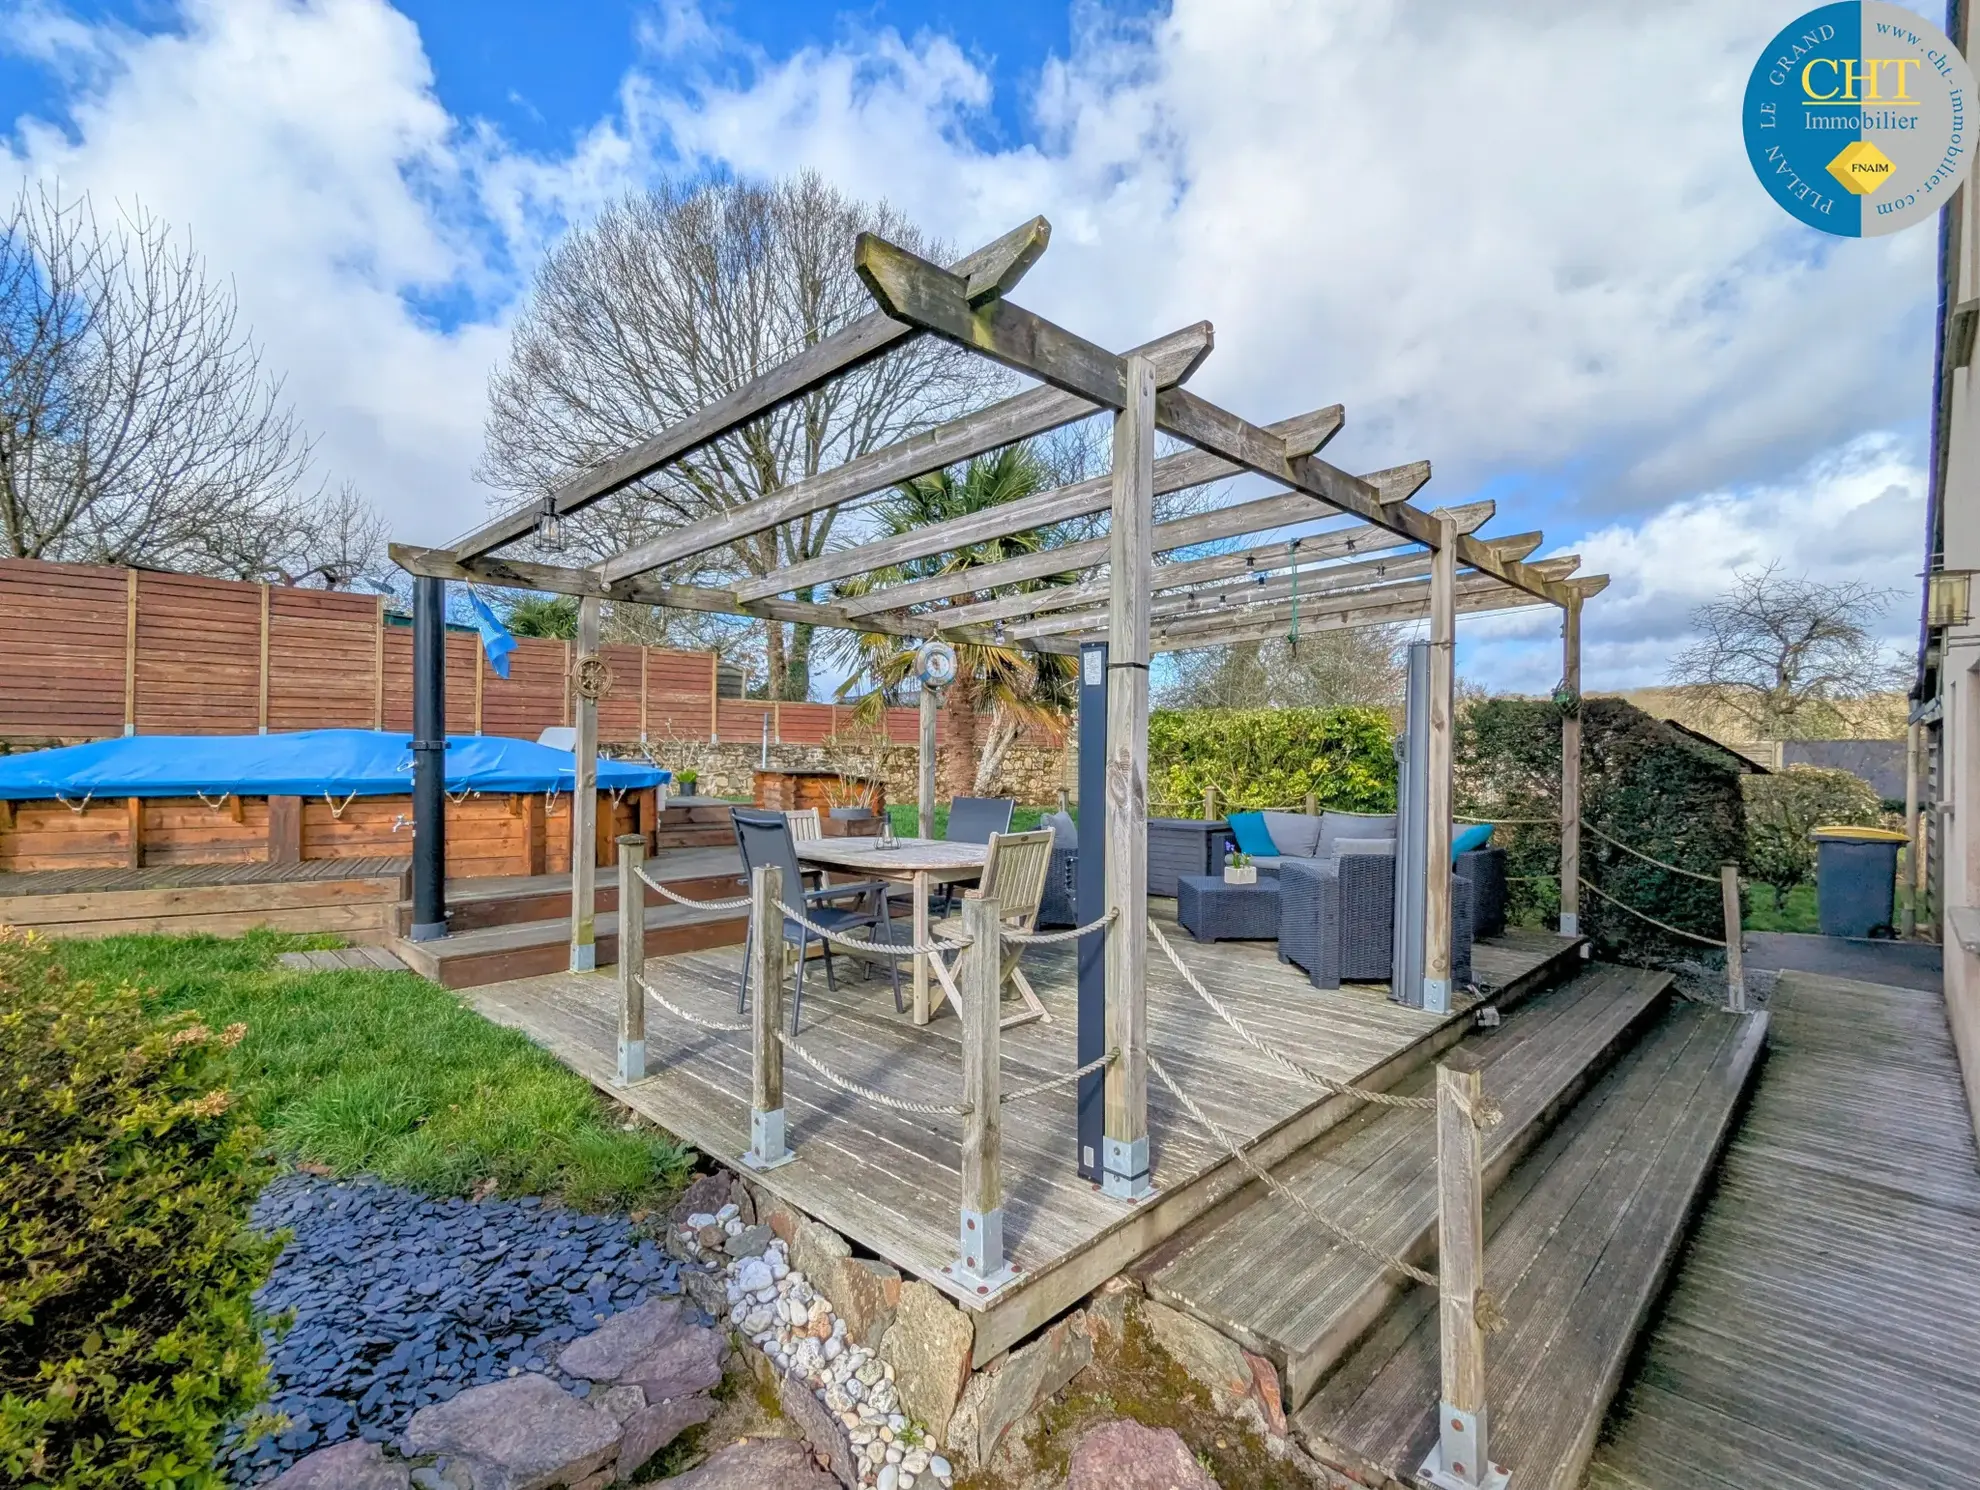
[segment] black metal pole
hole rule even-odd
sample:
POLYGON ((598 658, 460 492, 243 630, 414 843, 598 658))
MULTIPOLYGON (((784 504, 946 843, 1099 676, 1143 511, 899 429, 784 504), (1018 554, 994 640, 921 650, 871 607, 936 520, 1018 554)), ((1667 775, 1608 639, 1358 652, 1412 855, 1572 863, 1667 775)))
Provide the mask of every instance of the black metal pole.
POLYGON ((438 939, 448 934, 444 876, 445 851, 444 784, 446 737, 445 704, 445 581, 421 575, 414 580, 413 655, 414 726, 412 748, 414 759, 413 911, 410 938, 415 941, 438 939))
MULTIPOLYGON (((1076 895, 1078 924, 1089 924, 1105 915, 1107 821, 1106 786, 1108 687, 1108 646, 1104 643, 1083 644, 1080 659, 1078 767, 1079 807, 1076 895)), ((1077 1064, 1084 1066, 1106 1054, 1107 1030, 1105 979, 1106 939, 1105 931, 1087 935, 1078 942, 1077 1023, 1077 1064)), ((1082 1077, 1077 1093, 1078 1174, 1097 1184, 1103 1179, 1102 1149, 1104 1133, 1105 1070, 1082 1077)))

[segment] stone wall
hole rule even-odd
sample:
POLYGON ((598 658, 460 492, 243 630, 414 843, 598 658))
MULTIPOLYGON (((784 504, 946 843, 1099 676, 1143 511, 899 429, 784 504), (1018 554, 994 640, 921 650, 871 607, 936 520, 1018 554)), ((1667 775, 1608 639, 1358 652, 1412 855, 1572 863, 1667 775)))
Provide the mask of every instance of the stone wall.
MULTIPOLYGON (((687 742, 671 742, 655 750, 656 763, 676 771, 691 767, 699 773, 696 793, 707 796, 741 798, 752 796, 754 773, 763 758, 760 744, 687 742)), ((1056 807, 1062 786, 1070 792, 1076 785, 1076 751, 1070 744, 1063 749, 1019 744, 1008 751, 991 794, 1014 797, 1022 805, 1056 807)), ((914 746, 888 746, 880 753, 887 797, 893 803, 915 803, 918 789, 918 752, 914 746)), ((771 744, 768 757, 774 769, 831 769, 839 763, 832 748, 824 745, 771 744)), ((974 777, 974 758, 965 767, 955 751, 944 749, 937 778, 946 783, 960 778, 966 786, 974 777)), ((939 794, 944 799, 956 794, 945 785, 939 794)))

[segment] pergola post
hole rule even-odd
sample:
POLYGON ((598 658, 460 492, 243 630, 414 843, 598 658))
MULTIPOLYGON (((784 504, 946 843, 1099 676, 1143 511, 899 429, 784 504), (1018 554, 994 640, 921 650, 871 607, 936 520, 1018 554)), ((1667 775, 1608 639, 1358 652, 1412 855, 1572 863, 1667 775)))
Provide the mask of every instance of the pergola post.
POLYGON ((963 932, 972 944, 960 967, 962 1074, 962 1099, 969 1110, 962 1121, 959 1257, 949 1270, 952 1277, 981 1296, 997 1290, 1015 1276, 1005 1254, 1002 1178, 1000 1012, 1002 907, 993 896, 965 898, 962 902, 963 932))
POLYGON ((1110 1045, 1120 1056, 1106 1071, 1103 1192, 1118 1198, 1137 1201, 1151 1192, 1147 1118, 1147 944, 1146 864, 1150 585, 1156 388, 1153 366, 1142 356, 1125 359, 1126 398, 1114 421, 1110 553, 1106 905, 1114 918, 1107 934, 1107 1002, 1110 1045))
POLYGON ((1574 594, 1563 610, 1563 698, 1560 818, 1560 901, 1559 934, 1567 938, 1579 935, 1581 788, 1581 752, 1582 734, 1581 701, 1580 593, 1574 594))
POLYGON ((645 962, 644 938, 645 886, 640 872, 646 845, 644 834, 618 835, 618 939, 617 960, 620 1003, 617 1081, 623 1085, 643 1080, 647 1074, 643 975, 645 962))
POLYGON ((1430 592, 1426 818, 1425 947, 1422 1008, 1431 1012, 1449 1012, 1452 995, 1452 778, 1456 588, 1456 527, 1447 515, 1438 514, 1438 544, 1433 557, 1430 592))
POLYGON ((576 734, 574 784, 572 800, 571 890, 572 896, 570 962, 571 971, 595 970, 597 759, 597 700, 594 689, 575 685, 585 680, 590 670, 585 663, 596 660, 599 650, 602 601, 594 595, 579 600, 577 655, 578 678, 574 680, 576 734))
POLYGON ((413 653, 414 761, 413 910, 409 935, 414 942, 438 939, 448 934, 444 879, 445 853, 445 580, 421 574, 414 579, 413 653))
POLYGON ((938 701, 936 690, 924 682, 921 688, 918 703, 919 746, 918 769, 918 837, 931 840, 935 835, 934 819, 936 795, 938 701))

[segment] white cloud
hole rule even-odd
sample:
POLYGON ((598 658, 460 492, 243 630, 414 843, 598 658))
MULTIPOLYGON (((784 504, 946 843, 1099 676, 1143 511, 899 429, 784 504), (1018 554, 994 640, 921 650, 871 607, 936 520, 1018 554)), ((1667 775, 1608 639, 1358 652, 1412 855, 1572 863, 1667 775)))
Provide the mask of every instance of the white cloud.
MULTIPOLYGON (((1924 525, 1926 475, 1896 440, 1873 434, 1820 458, 1781 483, 1719 489, 1676 502, 1635 523, 1615 523, 1590 532, 1572 545, 1586 572, 1610 574, 1611 586, 1587 605, 1584 622, 1584 667, 1588 687, 1616 688, 1662 683, 1669 658, 1685 642, 1691 610, 1729 589, 1736 574, 1778 563, 1785 574, 1822 581, 1857 580, 1894 592, 1880 629, 1890 645, 1908 648, 1915 640, 1924 525)), ((1467 675, 1489 676, 1497 685, 1527 693, 1549 688, 1559 675, 1558 619, 1549 612, 1522 612, 1460 625, 1467 675)))
MULTIPOLYGON (((16 166, 186 223, 240 296, 335 471, 358 478, 408 538, 439 538, 474 521, 484 496, 472 481, 487 372, 504 350, 506 321, 547 236, 628 185, 683 166, 769 175, 811 165, 851 192, 886 198, 952 242, 977 242, 1040 210, 1054 221, 1055 244, 1021 291, 1024 303, 1116 346, 1207 316, 1220 343, 1197 385, 1263 420, 1339 399, 1350 422, 1330 454, 1361 468, 1428 455, 1440 471, 1427 499, 1450 502, 1496 477, 1574 493, 1551 512, 1619 582, 1590 611, 1591 672, 1657 673, 1699 585, 1747 559, 1696 562, 1702 546, 1899 577, 1919 528, 1916 468, 1928 394, 1933 234, 1817 242, 1764 197, 1739 144, 1738 105, 1749 66, 1783 16, 1772 0, 1668 0, 1625 8, 1533 0, 1458 8, 1416 0, 1176 0, 1168 14, 1126 24, 1082 7, 1075 49, 1036 80, 1034 143, 984 146, 991 80, 950 37, 854 29, 783 59, 743 49, 685 0, 659 7, 614 107, 566 156, 532 157, 441 107, 415 26, 379 0, 182 0, 182 27, 150 37, 34 8, 12 43, 61 63, 69 83, 70 127, 21 120, 10 146, 16 166), (1851 513, 1863 536, 1825 549, 1806 525, 1819 513, 1851 513), (417 309, 440 298, 474 308, 451 332, 417 309), (1877 505, 1875 479, 1912 494, 1877 505)), ((1549 649, 1507 639, 1472 654, 1510 687, 1553 678, 1549 649)), ((1508 498, 1500 528, 1532 523, 1508 498)))

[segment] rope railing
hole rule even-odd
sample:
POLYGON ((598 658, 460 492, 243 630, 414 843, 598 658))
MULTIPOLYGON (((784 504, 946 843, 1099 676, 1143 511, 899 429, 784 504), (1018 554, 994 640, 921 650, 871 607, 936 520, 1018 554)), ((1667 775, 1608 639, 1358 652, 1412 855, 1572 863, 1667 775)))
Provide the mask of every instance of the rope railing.
POLYGON ((645 996, 652 999, 668 1012, 687 1023, 717 1033, 748 1033, 751 1027, 747 1024, 716 1021, 694 1014, 675 1005, 641 976, 635 979, 645 996))
POLYGON ((916 1102, 892 1096, 867 1086, 837 1072, 809 1053, 789 1035, 779 1031, 777 1038, 782 1047, 809 1067, 830 1085, 855 1097, 893 1110, 920 1115, 943 1116, 967 1116, 975 1110, 971 1104, 937 1104, 916 1102))
POLYGON ((636 872, 645 885, 673 903, 693 909, 714 910, 730 910, 747 909, 751 903, 749 895, 732 898, 710 901, 693 899, 679 894, 654 877, 643 866, 636 872))
POLYGON ((1046 945, 1074 940, 1106 928, 1118 918, 1118 909, 1110 909, 1107 913, 1091 922, 1070 929, 1045 932, 1035 931, 1023 931, 1007 927, 1002 930, 1002 940, 1007 943, 1021 945, 1046 945))
POLYGON ((1024 1100, 1078 1082, 1086 1076, 1106 1067, 1118 1059, 1120 1050, 1114 1048, 1105 1055, 1087 1063, 1072 1072, 1000 1095, 1000 1103, 1006 1105, 1024 1100))
POLYGON ((1720 882, 1720 876, 1692 870, 1657 859, 1615 838, 1590 824, 1585 824, 1586 831, 1630 855, 1663 871, 1688 877, 1717 886, 1720 882))
POLYGON ((917 955, 959 951, 972 944, 967 940, 934 940, 927 943, 909 943, 879 942, 852 937, 821 925, 779 899, 775 904, 784 915, 821 939, 852 952, 894 956, 917 955))
POLYGON ((1214 997, 1179 956, 1158 925, 1149 922, 1149 932, 1177 972, 1213 1013, 1248 1045, 1263 1055, 1286 1074, 1328 1092, 1392 1108, 1430 1111, 1436 1108, 1435 1098, 1411 1097, 1360 1087, 1313 1071, 1295 1061, 1251 1032, 1214 997))
POLYGON ((1728 944, 1726 940, 1707 937, 1672 926, 1633 907, 1607 892, 1584 876, 1581 882, 1583 888, 1591 892, 1604 901, 1648 924, 1669 934, 1707 946, 1725 948, 1728 944))
POLYGON ((1245 1151, 1244 1147, 1213 1120, 1180 1088, 1152 1052, 1145 1055, 1149 1070, 1195 1122, 1225 1148, 1233 1159, 1271 1192, 1286 1200, 1322 1230, 1387 1270, 1393 1270, 1434 1290, 1438 1285, 1437 1277, 1396 1254, 1386 1251, 1319 1212, 1299 1194, 1279 1180, 1245 1151))

